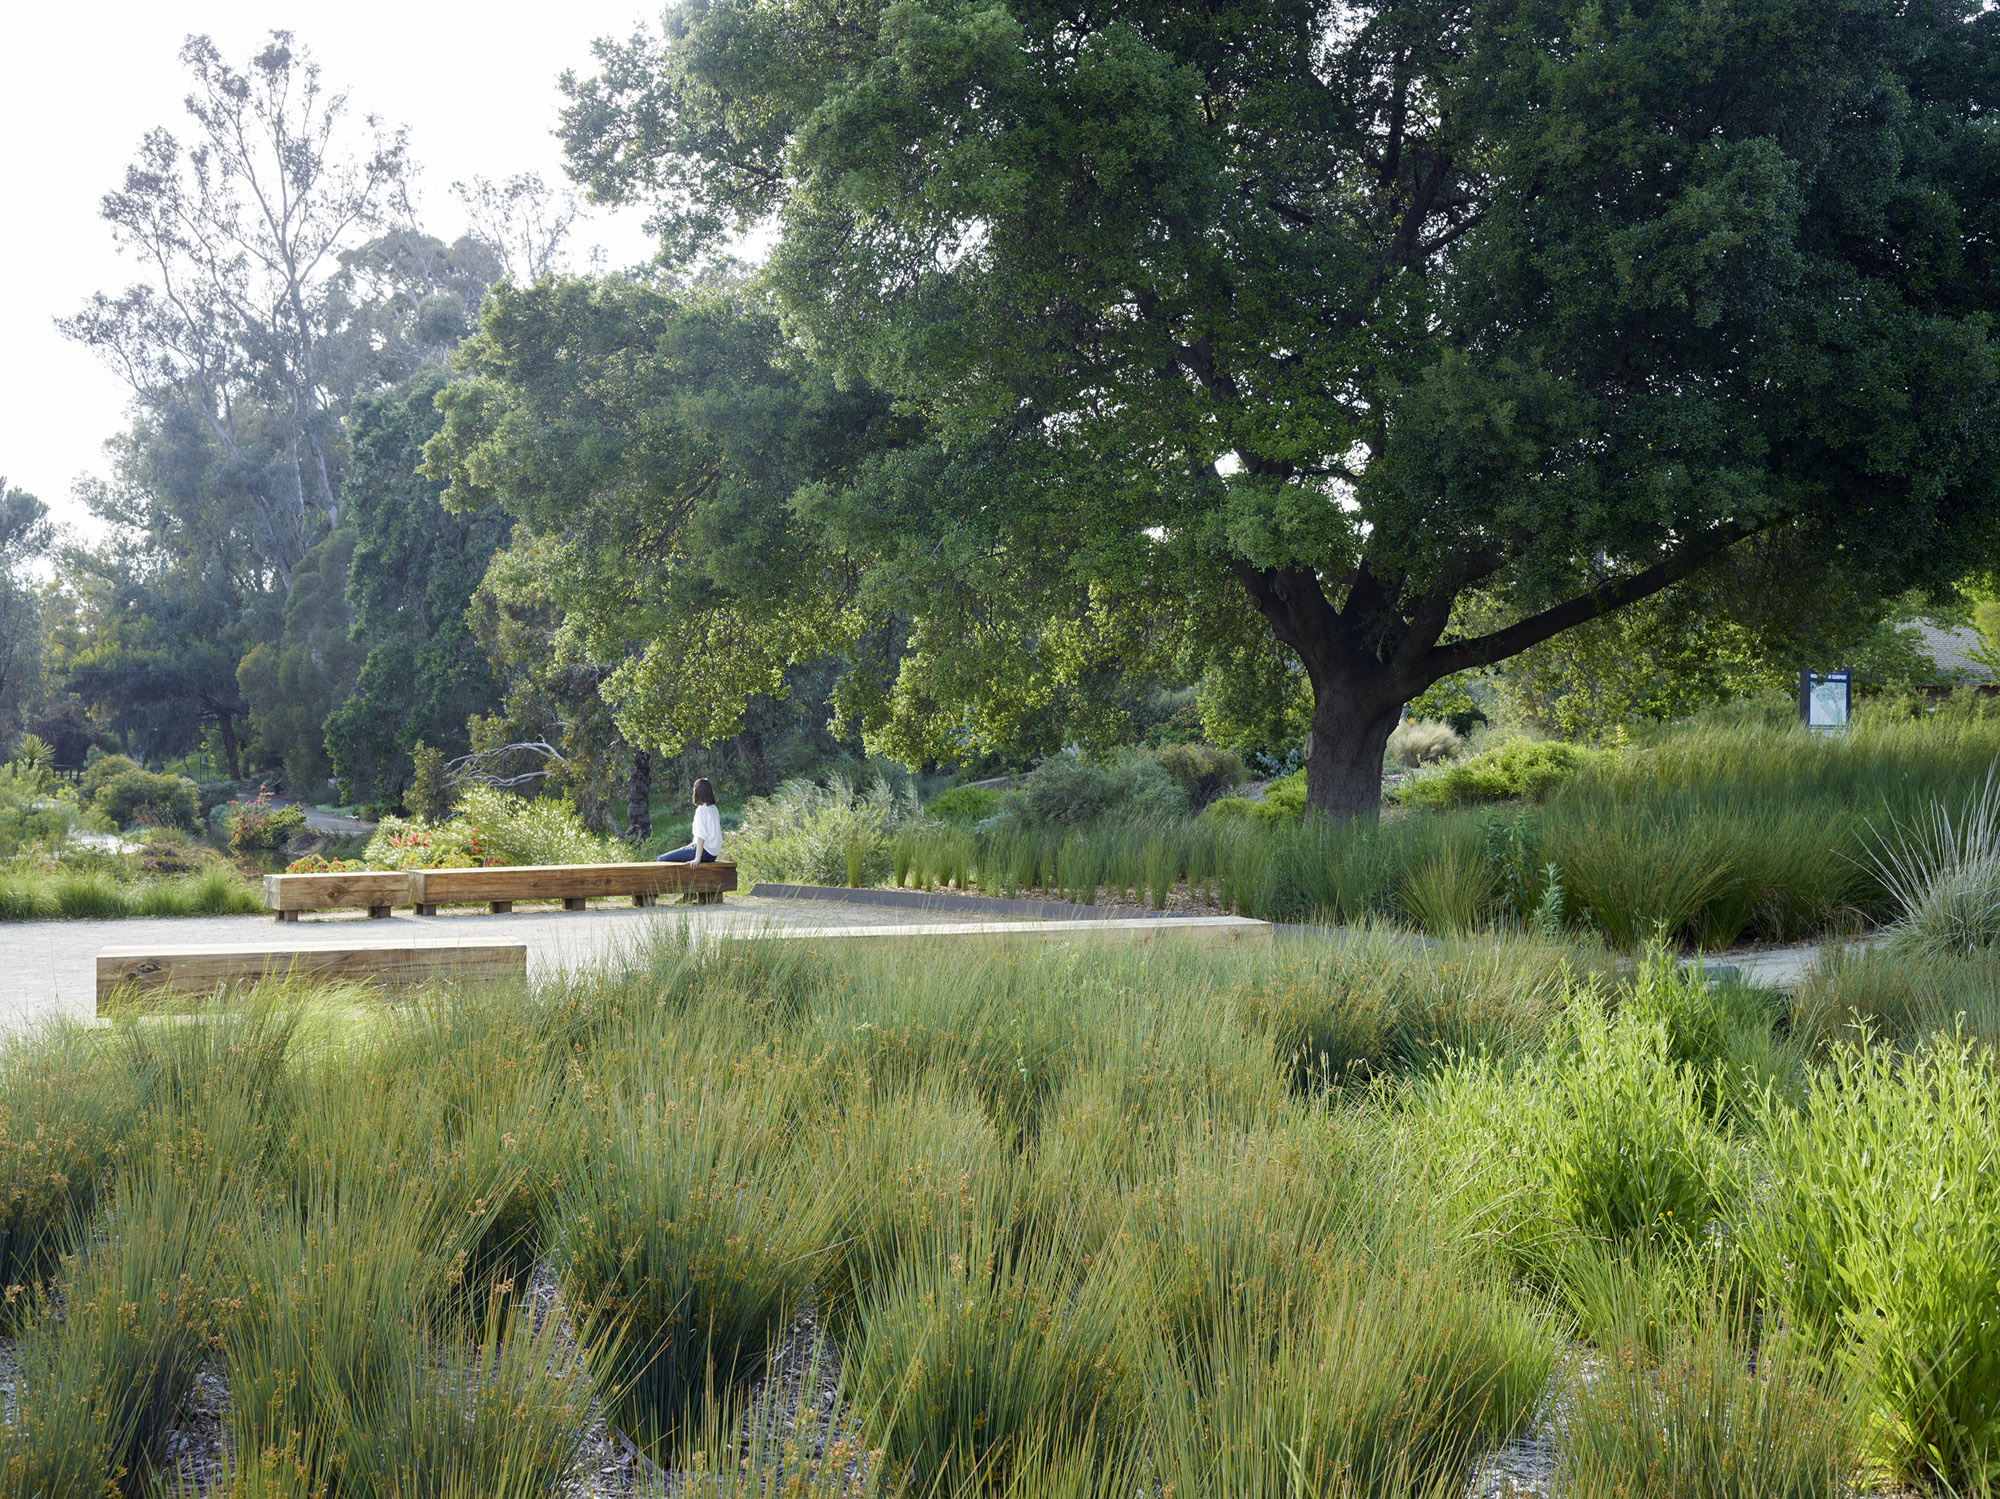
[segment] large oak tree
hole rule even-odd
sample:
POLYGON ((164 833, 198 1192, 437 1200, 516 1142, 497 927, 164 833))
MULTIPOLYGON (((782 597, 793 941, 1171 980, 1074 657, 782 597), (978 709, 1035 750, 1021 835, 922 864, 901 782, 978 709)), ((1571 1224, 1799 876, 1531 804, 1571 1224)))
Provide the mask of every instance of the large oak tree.
MULTIPOLYGON (((1374 807, 1383 745, 1403 703, 1444 674, 1490 664, 1695 573, 1750 537, 1797 557, 1797 588, 1837 571, 1845 587, 1905 588, 1957 574, 1995 532, 1995 229, 2000 226, 2000 17, 1974 0, 1211 0, 1099 0, 684 0, 658 37, 601 46, 599 76, 571 81, 564 131, 574 170, 600 199, 650 199, 671 252, 689 253, 752 224, 774 227, 767 277, 801 348, 922 417, 934 443, 929 483, 896 491, 856 484, 822 499, 822 516, 851 538, 893 513, 897 556, 1056 557, 1107 640, 1124 624, 1251 673, 1275 643, 1295 656, 1313 686, 1310 800, 1342 813, 1374 807), (1461 630, 1471 594, 1494 628, 1461 630)), ((1034 650, 993 654, 976 630, 926 628, 919 603, 903 674, 948 682, 968 658, 1035 663, 1034 650)))

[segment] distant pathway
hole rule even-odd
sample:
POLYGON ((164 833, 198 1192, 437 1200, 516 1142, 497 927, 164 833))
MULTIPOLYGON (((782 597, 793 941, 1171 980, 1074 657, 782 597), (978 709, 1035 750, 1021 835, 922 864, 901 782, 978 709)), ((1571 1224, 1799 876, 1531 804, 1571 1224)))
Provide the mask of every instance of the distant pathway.
POLYGON ((313 913, 282 927, 267 915, 0 923, 0 1031, 17 1030, 53 1014, 88 1020, 95 1013, 95 959, 100 948, 157 945, 303 946, 350 942, 389 946, 410 942, 525 942, 528 948, 529 978, 538 979, 615 960, 643 946, 654 934, 686 924, 696 932, 750 934, 766 928, 791 931, 936 922, 936 913, 836 903, 732 896, 721 906, 661 906, 644 910, 604 902, 580 913, 551 908, 500 915, 448 909, 437 917, 419 918, 401 911, 386 920, 371 920, 359 912, 313 913))

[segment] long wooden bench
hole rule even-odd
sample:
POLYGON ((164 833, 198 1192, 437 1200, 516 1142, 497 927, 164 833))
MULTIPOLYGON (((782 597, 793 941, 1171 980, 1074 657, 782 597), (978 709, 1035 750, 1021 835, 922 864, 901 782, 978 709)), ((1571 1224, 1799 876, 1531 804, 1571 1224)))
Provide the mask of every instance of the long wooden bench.
POLYGON ((393 906, 411 904, 410 875, 404 872, 358 871, 350 872, 295 874, 268 874, 263 877, 263 905, 281 922, 296 922, 301 911, 365 906, 371 918, 389 918, 393 906))
POLYGON ((579 865, 517 866, 415 870, 408 873, 410 899, 419 916, 435 915, 439 905, 486 902, 493 913, 510 912, 516 902, 560 900, 566 910, 583 910, 588 899, 627 896, 635 907, 651 905, 662 895, 686 895, 703 904, 719 902, 725 893, 739 888, 735 864, 717 861, 700 865, 656 862, 579 865))
POLYGON ((107 999, 123 990, 133 1000, 168 993, 207 993, 223 987, 291 975, 315 980, 365 983, 380 988, 404 988, 443 978, 466 980, 525 980, 526 944, 430 943, 389 945, 319 945, 289 948, 252 948, 214 945, 103 948, 96 958, 96 995, 100 1014, 107 999))

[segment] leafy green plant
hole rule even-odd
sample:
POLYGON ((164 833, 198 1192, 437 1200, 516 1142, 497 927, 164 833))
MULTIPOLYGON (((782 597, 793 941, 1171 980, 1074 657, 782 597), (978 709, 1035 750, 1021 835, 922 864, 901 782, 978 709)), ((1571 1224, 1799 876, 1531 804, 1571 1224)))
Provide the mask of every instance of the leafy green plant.
POLYGON ((1963 1491, 2000 1481, 2000 1322, 1990 1312, 2000 1301, 2000 1206, 1992 1190, 1994 1120, 2000 1117, 2000 1076, 1988 1051, 1948 1040, 1906 1058, 1872 1042, 1840 1047, 1807 1085, 1803 1108, 1768 1101, 1758 1118, 1768 1146, 1771 1189, 1736 1217, 1744 1254, 1776 1302, 1865 1391, 1868 1448, 1902 1479, 1945 1482, 1963 1491))
POLYGON ((953 787, 940 794, 925 809, 931 817, 954 823, 976 823, 993 814, 1007 793, 997 787, 968 786, 953 787))

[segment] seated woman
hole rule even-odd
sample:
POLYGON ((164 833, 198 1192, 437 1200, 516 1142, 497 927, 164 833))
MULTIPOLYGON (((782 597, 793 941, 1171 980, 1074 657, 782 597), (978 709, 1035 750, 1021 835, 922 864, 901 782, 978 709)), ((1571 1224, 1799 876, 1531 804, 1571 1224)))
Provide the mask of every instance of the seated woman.
POLYGON ((716 861, 722 844, 722 833, 715 795, 708 779, 699 777, 693 784, 692 795, 694 810, 690 844, 658 856, 658 862, 704 863, 716 861))

